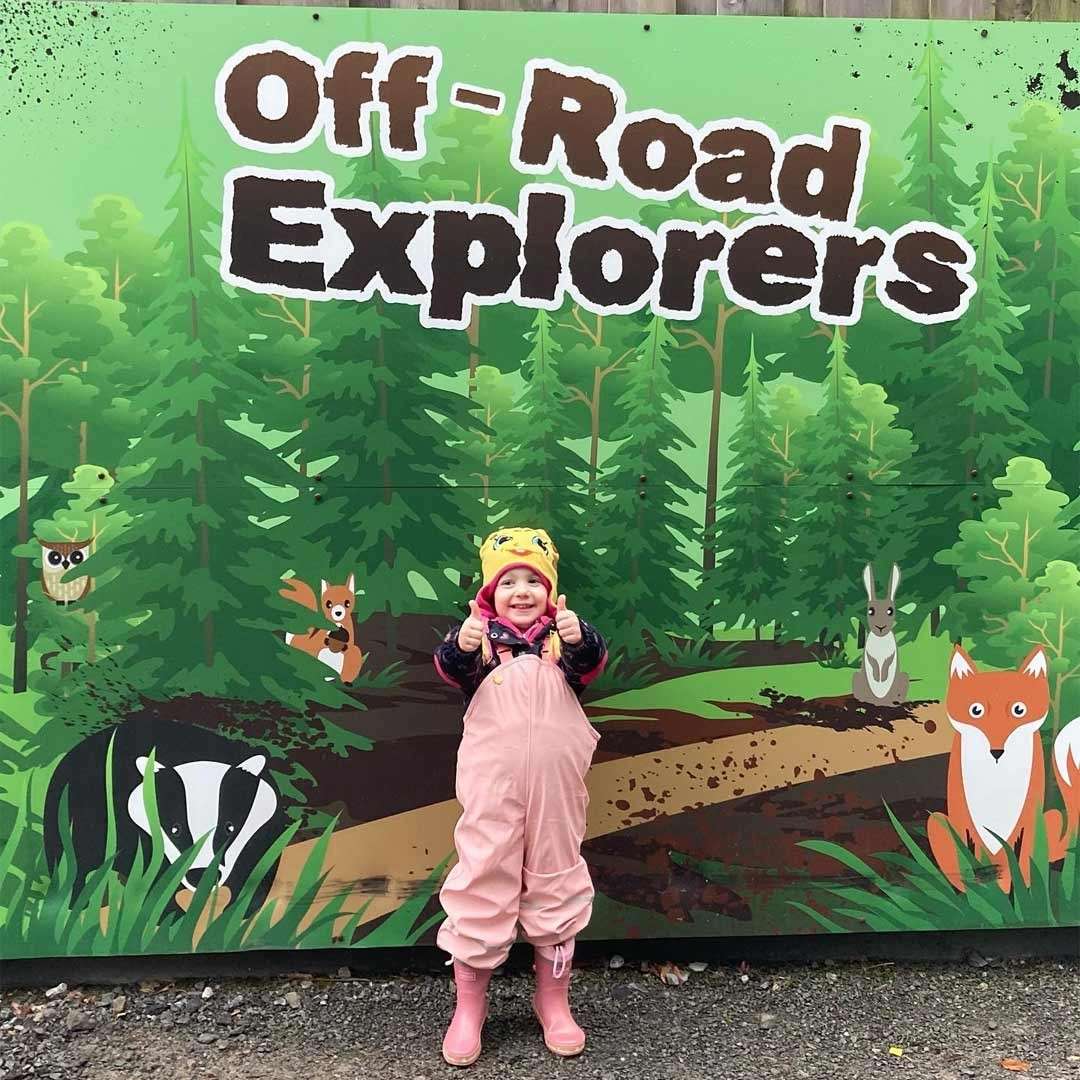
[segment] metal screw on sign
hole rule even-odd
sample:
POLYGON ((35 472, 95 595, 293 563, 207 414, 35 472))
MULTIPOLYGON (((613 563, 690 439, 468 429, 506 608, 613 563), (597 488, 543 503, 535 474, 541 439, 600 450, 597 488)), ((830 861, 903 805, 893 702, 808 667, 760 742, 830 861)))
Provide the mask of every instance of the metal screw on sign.
POLYGON ((106 504, 107 500, 106 497, 102 496, 98 500, 100 504, 106 504))
POLYGON ((846 479, 850 481, 854 479, 854 473, 849 471, 846 475, 846 479))
POLYGON ((322 495, 317 493, 314 497, 314 501, 317 502, 321 502, 322 498, 322 495))
POLYGON ((978 468, 970 468, 970 476, 974 478, 978 475, 978 468))
POLYGON ((846 492, 846 498, 850 500, 853 499, 854 495, 855 494, 851 491, 847 491, 849 492, 846 492))
POLYGON ((643 474, 639 476, 639 483, 643 484, 647 482, 647 475, 643 474))
POLYGON ((973 492, 971 496, 972 501, 978 501, 979 497, 979 495, 977 492, 973 492))
POLYGON ((639 498, 644 499, 647 497, 647 493, 643 490, 639 492, 639 498))

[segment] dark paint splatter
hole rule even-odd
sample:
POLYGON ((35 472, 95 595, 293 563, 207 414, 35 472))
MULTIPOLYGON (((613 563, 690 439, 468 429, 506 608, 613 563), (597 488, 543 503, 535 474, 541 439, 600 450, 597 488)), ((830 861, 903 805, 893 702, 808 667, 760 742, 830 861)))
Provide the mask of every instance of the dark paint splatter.
POLYGON ((1034 95, 1042 92, 1044 81, 1044 75, 1040 72, 1028 79, 1027 86, 1028 92, 1034 95))
POLYGON ((1067 81, 1074 82, 1078 80, 1078 73, 1076 68, 1072 67, 1069 61, 1069 55, 1068 51, 1063 51, 1056 65, 1063 73, 1067 81))
POLYGON ((116 133, 102 126, 103 117, 94 110, 93 84, 123 80, 135 94, 151 93, 155 85, 142 79, 140 71, 153 72, 161 58, 156 43, 161 40, 162 21, 137 8, 115 3, 106 9, 58 2, 31 2, 27 0, 0 0, 0 56, 10 58, 6 91, 0 104, 3 115, 23 114, 28 122, 38 126, 47 118, 69 120, 77 128, 92 129, 97 136, 116 133), (111 68, 100 61, 100 46, 111 46, 118 63, 111 68), (146 62, 131 66, 118 61, 134 53, 146 62))

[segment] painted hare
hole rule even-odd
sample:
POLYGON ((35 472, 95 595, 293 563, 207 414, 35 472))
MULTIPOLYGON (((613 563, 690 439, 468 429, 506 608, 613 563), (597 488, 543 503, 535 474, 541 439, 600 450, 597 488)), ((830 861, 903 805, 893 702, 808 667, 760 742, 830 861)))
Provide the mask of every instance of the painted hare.
POLYGON ((864 569, 863 578, 868 600, 868 629, 862 663, 854 676, 852 692, 857 700, 878 705, 898 705, 905 701, 909 686, 909 676, 899 670, 898 648, 893 631, 895 620, 895 599, 901 573, 895 563, 891 569, 888 589, 885 599, 875 599, 875 585, 872 567, 868 564, 864 569))

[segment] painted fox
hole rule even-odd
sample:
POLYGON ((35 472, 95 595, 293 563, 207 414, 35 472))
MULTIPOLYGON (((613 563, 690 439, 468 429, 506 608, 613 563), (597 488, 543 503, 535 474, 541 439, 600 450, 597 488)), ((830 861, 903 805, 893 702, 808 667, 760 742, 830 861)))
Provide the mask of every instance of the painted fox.
POLYGON ((350 574, 345 585, 329 585, 324 579, 320 585, 320 601, 310 586, 294 578, 286 579, 278 594, 313 611, 322 611, 333 625, 332 631, 309 627, 306 632, 296 634, 285 632, 284 639, 287 644, 323 662, 337 673, 343 683, 351 684, 359 674, 365 658, 357 643, 354 575, 350 574))
POLYGON ((1055 775, 1067 809, 1064 818, 1058 809, 1043 810, 1045 787, 1045 760, 1039 730, 1048 716, 1050 698, 1044 649, 1036 647, 1014 671, 978 672, 968 654, 957 644, 950 663, 945 709, 955 733, 949 758, 946 813, 931 814, 926 831, 935 861, 958 890, 965 891, 959 856, 949 825, 978 859, 988 856, 997 869, 999 886, 1008 893, 1012 884, 1009 862, 1002 839, 1014 852, 1025 883, 1029 883, 1036 822, 1041 814, 1051 862, 1063 857, 1072 839, 1080 839, 1080 717, 1063 727, 1054 743, 1055 775))

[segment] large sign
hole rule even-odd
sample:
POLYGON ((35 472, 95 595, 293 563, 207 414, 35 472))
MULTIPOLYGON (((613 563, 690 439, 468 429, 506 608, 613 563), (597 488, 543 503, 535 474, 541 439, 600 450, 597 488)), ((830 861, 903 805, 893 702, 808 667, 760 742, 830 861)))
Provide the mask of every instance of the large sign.
POLYGON ((453 776, 464 704, 436 673, 431 653, 479 588, 478 542, 495 528, 542 527, 560 548, 560 591, 609 641, 610 661, 583 701, 597 733, 585 854, 596 889, 593 938, 1080 925, 1080 465, 1080 119, 1074 30, 1005 24, 610 17, 29 3, 26 20, 3 28, 10 91, 0 117, 7 170, 0 225, 0 956, 9 957, 431 943, 457 815, 453 776))

